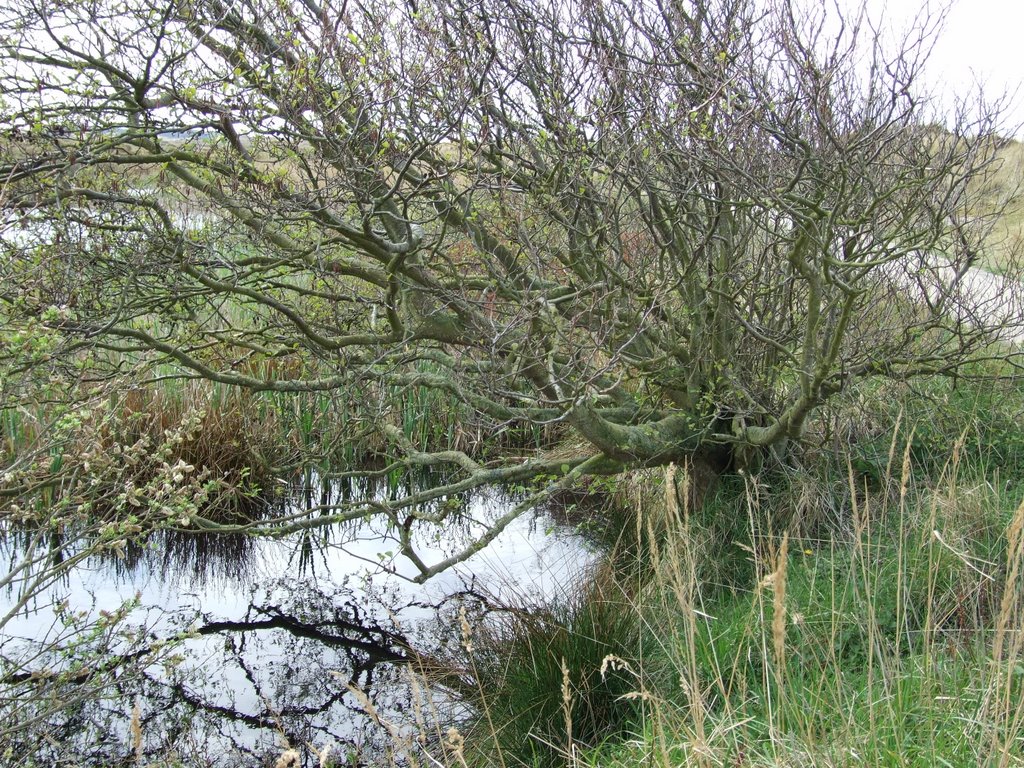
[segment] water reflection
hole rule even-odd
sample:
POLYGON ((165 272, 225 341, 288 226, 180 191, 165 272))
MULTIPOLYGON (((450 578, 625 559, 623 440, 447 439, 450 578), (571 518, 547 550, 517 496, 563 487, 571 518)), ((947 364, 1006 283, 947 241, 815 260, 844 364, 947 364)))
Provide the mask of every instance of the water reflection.
POLYGON ((385 609, 383 600, 372 604, 349 588, 329 591, 283 581, 261 589, 240 617, 224 618, 206 614, 193 627, 193 637, 184 643, 181 663, 172 670, 145 675, 138 695, 145 703, 144 719, 151 734, 167 734, 146 744, 154 756, 178 749, 176 722, 188 723, 188 737, 195 746, 227 756, 265 759, 280 752, 283 741, 293 746, 334 744, 345 753, 384 747, 380 734, 373 732, 364 709, 350 696, 349 684, 367 692, 374 706, 387 713, 403 681, 402 669, 394 663, 409 660, 409 642, 397 614, 385 609))
MULTIPOLYGON (((422 690, 405 662, 419 652, 430 654, 460 632, 457 627, 438 627, 439 609, 480 584, 496 591, 503 585, 539 601, 551 596, 592 558, 583 538, 542 511, 517 521, 489 546, 457 568, 420 587, 379 570, 382 563, 401 571, 394 532, 379 518, 313 530, 278 539, 164 532, 142 545, 126 548, 123 557, 91 558, 6 627, 1 655, 10 659, 37 643, 53 642, 54 605, 91 618, 140 596, 131 620, 138 627, 103 652, 119 660, 96 673, 106 675, 107 692, 39 720, 41 738, 19 757, 61 764, 72 757, 89 765, 136 761, 136 746, 151 759, 175 754, 185 764, 234 765, 270 764, 286 745, 333 746, 339 756, 379 754, 394 738, 366 714, 368 705, 380 715, 413 730, 428 727, 431 717, 448 718, 453 705, 441 690, 422 690), (133 708, 142 738, 132 734, 133 708)), ((456 523, 435 535, 421 533, 418 548, 443 557, 459 549, 468 537, 516 501, 507 491, 493 489, 433 503, 459 507, 456 523)), ((294 511, 361 497, 372 498, 403 491, 384 482, 370 485, 332 484, 310 475, 296 493, 275 502, 294 511)), ((30 692, 25 679, 0 680, 0 707, 30 692)), ((60 664, 57 652, 36 659, 35 669, 60 664)), ((82 650, 70 633, 58 645, 67 652, 82 650)), ((62 696, 76 684, 64 681, 62 696)), ((303 758, 317 764, 308 749, 303 758)))

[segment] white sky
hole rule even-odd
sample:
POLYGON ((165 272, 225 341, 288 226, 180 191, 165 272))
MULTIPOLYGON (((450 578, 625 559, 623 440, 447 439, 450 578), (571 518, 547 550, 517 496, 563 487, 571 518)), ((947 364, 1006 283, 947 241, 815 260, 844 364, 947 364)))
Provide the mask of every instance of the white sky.
MULTIPOLYGON (((946 24, 939 37, 928 67, 930 85, 947 105, 951 105, 957 95, 964 97, 977 93, 977 85, 982 83, 987 98, 998 97, 1005 93, 1013 97, 1012 108, 1006 115, 1005 131, 1024 139, 1024 2, 1020 0, 950 0, 946 24)), ((890 27, 897 30, 918 17, 925 5, 924 0, 867 0, 870 17, 883 21, 883 28, 890 27)), ((933 2, 932 8, 940 8, 941 4, 933 2)))

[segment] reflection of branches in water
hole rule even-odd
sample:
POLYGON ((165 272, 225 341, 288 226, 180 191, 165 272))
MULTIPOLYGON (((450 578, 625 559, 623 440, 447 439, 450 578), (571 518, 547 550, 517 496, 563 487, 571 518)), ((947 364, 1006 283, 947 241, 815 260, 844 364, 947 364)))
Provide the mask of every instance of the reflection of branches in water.
MULTIPOLYGON (((186 584, 193 588, 212 580, 239 584, 252 583, 262 560, 265 532, 260 529, 209 531, 165 528, 153 531, 143 540, 128 539, 115 551, 95 547, 88 532, 72 530, 50 533, 48 558, 55 562, 93 551, 92 562, 110 570, 116 580, 127 581, 146 571, 165 582, 186 584)), ((335 522, 323 527, 303 528, 275 541, 276 546, 290 547, 289 568, 299 576, 314 576, 318 560, 325 559, 328 550, 358 542, 377 541, 393 552, 402 551, 402 529, 408 530, 417 520, 444 519, 443 536, 439 530, 419 543, 447 556, 463 548, 494 520, 524 498, 522 489, 494 487, 462 492, 427 500, 400 514, 335 522)), ((421 492, 449 481, 443 474, 425 472, 403 473, 399 476, 332 479, 309 470, 290 482, 287 492, 268 499, 249 499, 244 510, 236 510, 235 523, 255 524, 266 519, 301 513, 328 518, 343 506, 380 502, 421 492)), ((0 549, 16 554, 29 544, 31 531, 15 526, 0 528, 0 549)), ((370 566, 379 567, 382 563, 370 560, 370 566)))
POLYGON ((241 676, 247 690, 236 684, 229 704, 222 700, 223 688, 207 673, 198 679, 150 680, 163 690, 150 693, 160 698, 168 711, 186 710, 192 725, 214 733, 231 744, 232 751, 258 755, 260 745, 278 745, 281 734, 292 744, 332 741, 355 744, 361 723, 369 724, 360 706, 349 702, 346 680, 373 695, 374 671, 381 662, 403 662, 408 658, 404 636, 365 617, 355 602, 339 605, 321 595, 302 595, 290 607, 251 605, 244 619, 207 621, 195 633, 201 636, 224 636, 225 660, 216 677, 226 681, 241 676))
MULTIPOLYGON (((132 600, 117 610, 89 614, 70 610, 64 603, 56 606, 55 620, 44 637, 34 641, 8 637, 3 640, 0 664, 0 742, 9 750, 4 756, 14 765, 110 764, 124 742, 125 722, 121 692, 128 680, 136 683, 144 676, 144 670, 166 662, 176 647, 174 641, 154 643, 153 628, 138 624, 132 600)), ((154 615, 147 615, 147 621, 155 622, 154 615)))
MULTIPOLYGON (((124 547, 122 560, 108 555, 92 560, 104 577, 112 571, 122 577, 154 577, 166 584, 190 577, 220 604, 208 581, 221 576, 230 595, 244 594, 260 573, 283 573, 278 580, 259 579, 243 614, 178 615, 177 623, 160 630, 166 637, 176 627, 191 637, 181 649, 184 660, 174 669, 147 664, 144 651, 135 656, 132 674, 117 675, 106 695, 66 713, 50 730, 63 744, 50 756, 88 755, 87 764, 113 764, 132 753, 128 722, 135 701, 141 702, 146 754, 152 758, 192 748, 198 754, 222 754, 213 763, 229 764, 227 755, 250 756, 246 764, 257 763, 279 747, 282 733, 295 743, 330 740, 366 751, 368 744, 385 745, 389 736, 376 728, 348 689, 349 683, 364 692, 385 718, 403 719, 398 713, 409 707, 412 686, 395 666, 415 657, 427 663, 451 629, 431 631, 437 604, 409 601, 408 592, 393 580, 364 581, 353 572, 338 572, 335 549, 375 537, 378 541, 394 533, 378 518, 304 530, 271 542, 245 534, 156 531, 145 548, 124 547), (329 567, 327 592, 319 585, 314 565, 329 567), (412 634, 409 623, 418 616, 426 622, 412 634), (413 641, 424 656, 410 649, 413 641)), ((501 512, 515 497, 501 488, 429 502, 446 508, 445 538, 435 548, 456 547, 478 522, 501 512)), ((384 481, 357 486, 323 481, 315 491, 301 492, 303 504, 329 505, 358 494, 385 496, 393 492, 384 481)), ((443 688, 423 692, 442 706, 451 705, 443 688)), ((27 754, 43 755, 44 747, 26 744, 27 754)), ((460 597, 473 599, 472 586, 460 597)))
MULTIPOLYGON (((377 701, 384 687, 397 685, 394 664, 407 661, 410 654, 407 639, 391 620, 381 621, 373 616, 370 607, 343 590, 330 594, 282 582, 266 586, 265 602, 253 602, 240 620, 208 619, 194 633, 201 637, 223 637, 223 659, 216 670, 200 667, 198 674, 170 680, 152 679, 150 699, 164 702, 163 709, 188 718, 192 726, 230 744, 230 750, 257 756, 278 746, 282 735, 292 744, 333 741, 356 746, 366 740, 371 724, 362 708, 348 694, 348 683, 360 688, 377 701)), ((384 615, 393 615, 384 604, 375 604, 384 615)))
POLYGON ((313 640, 323 645, 364 653, 368 660, 360 666, 372 665, 384 661, 393 662, 408 661, 407 653, 398 649, 407 646, 405 638, 400 634, 375 626, 366 626, 341 618, 336 618, 312 622, 305 622, 274 607, 254 607, 250 609, 269 618, 256 620, 250 619, 237 621, 225 620, 207 622, 196 631, 198 635, 218 634, 230 632, 248 632, 273 629, 282 629, 294 636, 313 640), (341 630, 355 633, 357 637, 335 634, 328 630, 341 630))
POLYGON ((185 644, 174 648, 150 632, 136 638, 137 646, 103 647, 103 660, 120 659, 119 670, 90 668, 89 674, 75 672, 59 680, 22 670, 0 690, 8 702, 17 702, 42 686, 70 705, 55 710, 36 733, 50 736, 20 745, 19 756, 31 762, 113 765, 129 762, 134 750, 129 724, 133 705, 140 701, 145 755, 154 760, 192 748, 204 755, 203 764, 229 765, 239 759, 259 762, 279 748, 282 735, 292 744, 337 742, 360 749, 375 737, 364 735, 372 726, 361 706, 349 695, 348 684, 356 686, 377 702, 392 696, 398 684, 397 666, 410 658, 409 642, 392 617, 403 608, 385 603, 390 594, 374 593, 375 601, 342 586, 329 593, 282 579, 264 586, 264 594, 252 601, 242 618, 196 618, 181 614, 161 631, 166 638, 172 625, 187 627, 185 644), (169 650, 180 653, 181 660, 167 664, 169 650))
MULTIPOLYGON (((355 719, 365 714, 356 706, 345 705, 348 689, 341 685, 318 702, 310 704, 291 702, 279 707, 271 706, 272 698, 262 687, 256 674, 244 659, 241 649, 235 646, 233 650, 236 664, 243 669, 261 703, 257 712, 247 712, 238 707, 218 704, 179 681, 164 685, 170 707, 189 709, 190 713, 188 719, 196 728, 196 718, 202 718, 206 724, 229 742, 231 751, 256 756, 277 744, 281 735, 288 744, 321 743, 344 741, 355 742, 355 738, 344 736, 350 722, 341 723, 336 708, 340 705, 355 719), (232 734, 229 729, 231 724, 244 726, 243 731, 232 734), (264 750, 259 749, 260 744, 266 745, 264 750), (323 723, 323 715, 329 716, 323 723)), ((163 727, 166 709, 151 714, 146 721, 155 727, 163 727)))
MULTIPOLYGON (((161 574, 163 578, 196 586, 212 579, 241 583, 252 582, 260 549, 261 536, 243 532, 206 532, 198 530, 167 529, 153 532, 145 541, 130 542, 116 555, 108 553, 102 557, 118 578, 129 578, 144 569, 161 574)), ((254 522, 285 513, 310 512, 316 516, 328 516, 344 505, 400 497, 447 483, 448 478, 436 472, 405 473, 400 477, 332 478, 307 470, 291 481, 287 492, 265 500, 251 499, 241 518, 233 522, 254 522)), ((454 494, 426 502, 415 509, 415 516, 445 518, 445 540, 453 550, 475 536, 474 526, 487 525, 489 517, 522 499, 522 494, 509 489, 491 488, 454 494), (476 518, 468 512, 475 506, 479 507, 476 518)), ((318 552, 358 540, 393 540, 397 548, 399 541, 398 529, 379 525, 379 521, 357 519, 334 523, 321 529, 308 528, 291 535, 293 565, 300 576, 313 574, 318 552)), ((396 522, 407 524, 414 518, 410 517, 396 522)))

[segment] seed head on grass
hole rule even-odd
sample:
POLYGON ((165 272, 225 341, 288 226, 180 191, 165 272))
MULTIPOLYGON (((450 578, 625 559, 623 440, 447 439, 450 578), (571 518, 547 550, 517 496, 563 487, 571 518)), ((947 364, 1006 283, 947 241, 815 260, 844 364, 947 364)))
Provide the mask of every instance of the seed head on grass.
POLYGON ((565 727, 567 754, 571 756, 573 753, 573 736, 572 732, 573 722, 572 714, 573 704, 573 699, 570 684, 570 678, 569 669, 564 656, 561 659, 561 666, 562 680, 561 685, 562 705, 565 727))
POLYGON ((143 745, 141 719, 141 710, 139 702, 136 701, 132 711, 130 727, 134 752, 137 765, 143 765, 143 745))
POLYGON ((777 557, 776 571, 772 574, 773 600, 772 632, 773 640, 773 647, 778 673, 781 676, 783 670, 785 645, 786 609, 785 603, 787 559, 788 552, 788 533, 783 536, 777 557))
POLYGON ((462 636, 462 644, 467 654, 472 654, 474 649, 472 639, 472 628, 467 618, 465 607, 463 604, 460 608, 459 617, 462 636))
POLYGON ((464 738, 457 728, 454 726, 448 729, 446 736, 446 745, 457 761, 458 765, 463 766, 463 768, 467 768, 467 763, 464 752, 465 748, 465 742, 464 738))

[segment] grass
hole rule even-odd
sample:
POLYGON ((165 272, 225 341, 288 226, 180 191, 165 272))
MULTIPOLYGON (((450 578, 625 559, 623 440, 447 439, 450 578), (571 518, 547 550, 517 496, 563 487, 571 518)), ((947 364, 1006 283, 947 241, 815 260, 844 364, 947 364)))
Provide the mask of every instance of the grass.
POLYGON ((490 619, 466 631, 465 660, 448 673, 447 680, 460 697, 483 716, 472 721, 464 731, 467 759, 474 764, 486 764, 496 756, 502 766, 555 766, 563 763, 562 756, 576 744, 591 744, 605 738, 627 734, 641 722, 641 707, 628 696, 635 684, 627 670, 634 656, 639 629, 629 608, 631 601, 610 571, 595 574, 577 591, 570 591, 562 602, 529 611, 505 605, 489 605, 490 619))
POLYGON ((967 501, 953 504, 951 474, 945 487, 921 491, 900 484, 895 501, 866 494, 854 511, 848 535, 814 540, 759 529, 758 515, 747 510, 752 529, 745 545, 754 576, 743 588, 711 590, 699 580, 702 536, 689 519, 668 528, 656 547, 658 567, 633 611, 644 630, 645 683, 636 693, 652 704, 649 717, 631 739, 606 741, 576 762, 593 766, 674 765, 1020 765, 1021 597, 1019 540, 1024 508, 1018 508, 1006 527, 990 528, 1002 514, 1001 498, 991 489, 964 489, 967 501), (977 536, 963 525, 977 514, 986 522, 985 535, 977 536))
MULTIPOLYGON (((688 509, 685 468, 671 468, 664 479, 649 471, 620 482, 619 496, 635 514, 623 526, 616 557, 563 601, 541 609, 505 606, 464 626, 463 648, 439 675, 476 713, 460 727, 457 756, 438 735, 434 757, 443 765, 480 766, 846 766, 1024 765, 1024 508, 1017 488, 1022 455, 1016 390, 990 391, 985 385, 963 384, 877 400, 844 463, 834 451, 809 452, 805 466, 725 478, 700 509, 688 509), (855 465, 870 456, 871 473, 855 465)), ((821 440, 831 439, 823 419, 821 440)))

